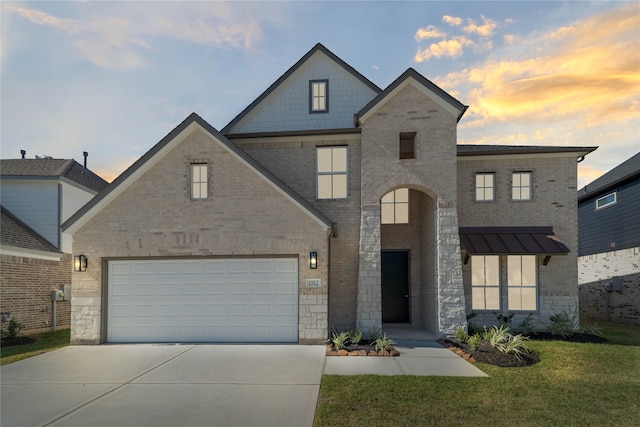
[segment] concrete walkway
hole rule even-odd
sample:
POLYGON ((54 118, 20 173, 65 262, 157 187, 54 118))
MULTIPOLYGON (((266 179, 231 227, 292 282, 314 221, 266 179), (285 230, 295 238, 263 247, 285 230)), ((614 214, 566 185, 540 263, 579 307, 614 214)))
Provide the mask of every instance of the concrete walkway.
POLYGON ((427 341, 398 341, 394 347, 400 352, 400 356, 394 357, 326 357, 324 373, 332 375, 402 375, 425 376, 454 376, 477 377, 488 377, 488 375, 470 363, 435 342, 427 341))

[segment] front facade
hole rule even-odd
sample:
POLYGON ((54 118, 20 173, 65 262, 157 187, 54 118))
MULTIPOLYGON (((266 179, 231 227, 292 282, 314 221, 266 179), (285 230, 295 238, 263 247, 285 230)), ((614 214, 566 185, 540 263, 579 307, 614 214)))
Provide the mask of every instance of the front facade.
POLYGON ((577 304, 576 267, 576 159, 594 148, 457 146, 456 124, 468 108, 410 68, 383 91, 319 43, 232 121, 219 132, 194 113, 63 225, 74 237, 74 252, 88 256, 88 270, 73 274, 72 342, 76 343, 209 341, 321 343, 332 330, 360 329, 366 334, 397 324, 439 337, 466 326, 466 316, 473 311, 494 319, 499 312, 533 313, 536 321, 577 304), (494 233, 524 239, 525 245, 475 247, 476 237, 491 239, 494 233), (496 258, 502 280, 492 283, 478 281, 479 260, 494 265, 496 258))

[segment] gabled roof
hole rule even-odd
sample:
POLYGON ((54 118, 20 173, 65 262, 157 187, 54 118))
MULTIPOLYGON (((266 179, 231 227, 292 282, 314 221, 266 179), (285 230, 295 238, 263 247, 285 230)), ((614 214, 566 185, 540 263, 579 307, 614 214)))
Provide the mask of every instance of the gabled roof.
POLYGON ((459 232, 462 245, 468 254, 488 254, 551 255, 565 255, 571 251, 554 235, 552 227, 460 227, 459 232))
POLYGON ((0 160, 0 173, 3 178, 10 177, 30 177, 43 178, 62 177, 81 185, 93 191, 98 192, 110 184, 94 173, 84 167, 73 159, 35 158, 37 159, 6 159, 0 160))
POLYGON ((390 94, 402 87, 410 81, 415 81, 422 90, 435 101, 441 105, 446 109, 457 116, 458 122, 468 107, 463 104, 423 76, 411 67, 400 76, 379 94, 357 113, 357 121, 363 120, 374 111, 386 102, 390 94))
POLYGON ((525 154, 558 153, 574 153, 579 156, 584 156, 599 148, 591 146, 589 147, 565 146, 528 146, 506 145, 471 145, 457 144, 457 157, 487 155, 502 155, 525 154))
POLYGON ((322 52, 341 67, 375 92, 380 93, 381 89, 376 85, 321 44, 319 42, 270 86, 255 100, 248 106, 221 130, 221 134, 228 134, 234 126, 246 116, 282 84, 317 52, 322 52))
POLYGON ((193 113, 154 146, 112 182, 110 186, 96 196, 61 225, 63 231, 73 233, 92 218, 105 206, 132 184, 140 176, 150 168, 175 146, 189 135, 194 130, 198 127, 210 136, 233 155, 268 183, 275 189, 286 197, 299 208, 326 229, 332 229, 334 225, 332 221, 310 203, 280 180, 263 166, 220 133, 196 113, 193 113))
POLYGON ((58 249, 30 227, 19 219, 3 206, 0 206, 1 213, 0 230, 0 242, 3 246, 7 246, 45 252, 53 252, 57 254, 61 253, 58 249))
POLYGON ((608 172, 582 188, 578 193, 578 200, 582 200, 601 192, 606 191, 615 186, 627 180, 640 175, 640 152, 639 152, 624 162, 612 169, 608 172))

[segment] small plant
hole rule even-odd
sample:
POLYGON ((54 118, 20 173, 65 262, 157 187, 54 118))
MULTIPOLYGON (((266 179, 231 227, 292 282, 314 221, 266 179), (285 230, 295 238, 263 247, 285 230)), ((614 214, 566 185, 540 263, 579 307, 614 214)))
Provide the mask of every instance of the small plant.
POLYGON ((339 350, 344 349, 349 339, 349 333, 347 332, 343 332, 339 333, 333 332, 332 335, 331 341, 333 344, 336 350, 339 350))
POLYGON ((501 345, 505 344, 511 336, 509 332, 510 329, 504 325, 498 326, 494 326, 487 331, 485 327, 485 332, 483 335, 483 339, 489 343, 493 347, 497 348, 501 345))
POLYGON ((532 316, 534 316, 530 313, 526 318, 522 320, 517 329, 522 334, 527 336, 532 334, 535 330, 535 329, 532 322, 532 316))
POLYGON ((468 341, 469 337, 463 327, 458 327, 455 331, 454 333, 454 337, 460 342, 465 343, 468 341))
POLYGON ((482 343, 482 338, 479 333, 478 335, 477 333, 473 335, 468 337, 468 342, 467 342, 471 350, 475 351, 479 348, 482 343))
POLYGON ((511 327, 511 323, 514 316, 514 313, 508 314, 509 315, 504 315, 500 313, 496 313, 496 317, 500 326, 505 326, 509 328, 511 327))
POLYGON ((368 332, 368 338, 373 341, 377 340, 377 339, 381 338, 382 334, 382 333, 381 329, 374 327, 372 327, 368 332))
POLYGON ((9 322, 7 329, 7 331, 1 330, 1 338, 17 338, 22 336, 22 332, 24 325, 13 318, 9 322))
POLYGON ((500 343, 496 348, 503 353, 508 354, 512 354, 520 360, 525 351, 529 350, 528 349, 525 342, 529 339, 521 334, 513 335, 509 335, 508 339, 504 342, 500 343))
POLYGON ((603 332, 601 328, 596 324, 588 324, 590 325, 585 325, 580 328, 580 332, 584 334, 591 335, 599 336, 603 336, 603 332))
POLYGON ((467 325, 467 327, 469 335, 479 332, 479 330, 477 326, 470 320, 474 319, 477 315, 477 313, 472 312, 466 315, 467 325))
POLYGON ((550 322, 549 326, 549 330, 552 335, 557 335, 566 338, 572 335, 574 331, 574 327, 575 323, 574 319, 570 317, 568 312, 564 311, 563 312, 557 313, 549 317, 550 322))
POLYGON ((385 333, 382 337, 377 338, 374 342, 375 347, 376 351, 386 350, 389 351, 392 349, 392 345, 394 344, 394 341, 388 338, 385 333))
POLYGON ((351 331, 348 333, 349 337, 349 342, 354 345, 358 345, 362 339, 363 335, 362 331, 356 329, 356 331, 351 331))

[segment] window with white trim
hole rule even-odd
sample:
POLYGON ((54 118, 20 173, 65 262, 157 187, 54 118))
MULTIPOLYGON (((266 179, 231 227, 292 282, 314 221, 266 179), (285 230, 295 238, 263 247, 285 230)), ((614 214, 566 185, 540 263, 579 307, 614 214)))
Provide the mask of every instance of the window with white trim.
POLYGON ((317 199, 343 199, 347 198, 348 191, 347 182, 347 147, 342 146, 338 147, 317 147, 317 199))
POLYGON ((476 201, 491 201, 495 200, 495 173, 476 173, 475 179, 476 201))
POLYGON ((513 172, 512 177, 512 200, 532 200, 532 172, 513 172))
POLYGON ((471 257, 472 310, 496 310, 500 309, 500 283, 499 256, 495 255, 475 255, 471 257))
POLYGON ((310 105, 310 113, 319 113, 328 112, 328 80, 311 80, 310 83, 310 97, 309 101, 310 105))
POLYGON ((201 163, 195 163, 191 165, 191 200, 200 200, 207 199, 208 185, 207 169, 207 164, 201 163))
POLYGON ((604 208, 613 205, 617 203, 617 196, 616 191, 605 196, 601 197, 596 200, 596 210, 604 208))
POLYGON ((533 311, 537 310, 537 257, 534 255, 509 255, 507 258, 507 268, 508 284, 507 288, 508 296, 508 310, 514 310, 533 311))
POLYGON ((383 196, 381 200, 381 224, 409 224, 409 188, 401 188, 392 191, 383 196))

